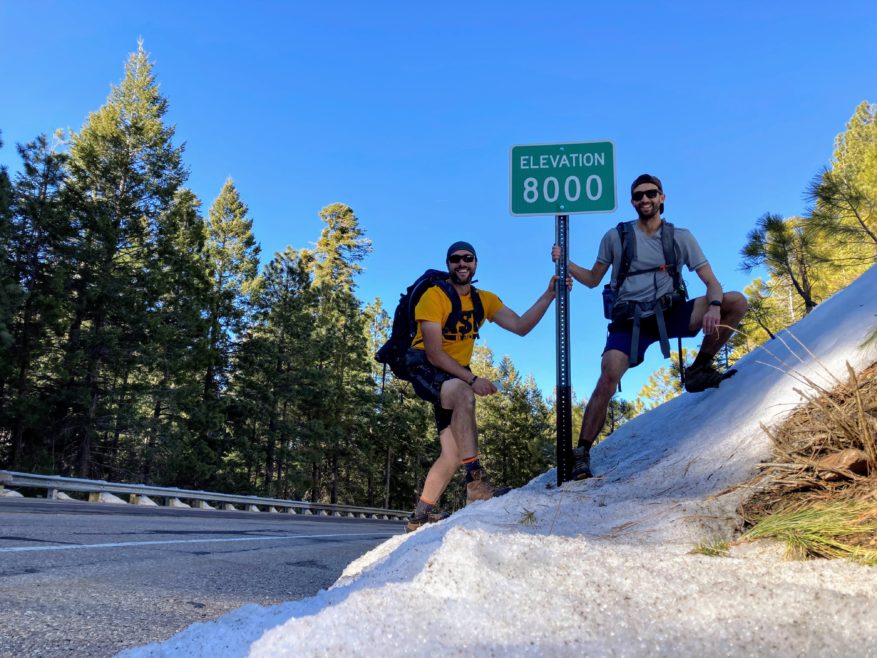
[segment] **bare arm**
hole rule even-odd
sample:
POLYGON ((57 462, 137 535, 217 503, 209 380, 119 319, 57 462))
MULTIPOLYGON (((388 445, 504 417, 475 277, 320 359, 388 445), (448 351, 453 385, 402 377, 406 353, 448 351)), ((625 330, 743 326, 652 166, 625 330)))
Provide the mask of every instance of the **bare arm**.
MULTIPOLYGON (((578 281, 589 288, 593 288, 599 285, 608 270, 609 264, 596 261, 590 270, 576 264, 572 261, 568 260, 568 265, 569 273, 578 281)), ((552 260, 556 261, 560 256, 560 248, 555 244, 552 249, 552 260)))
MULTIPOLYGON (((722 287, 708 263, 695 270, 698 276, 706 286, 707 290, 706 294, 707 302, 715 300, 723 301, 723 292, 722 287)), ((721 319, 721 308, 718 306, 709 306, 703 318, 703 331, 705 336, 709 335, 715 331, 721 319)))
POLYGON ((493 321, 501 327, 520 336, 526 336, 542 318, 555 297, 555 288, 558 277, 554 275, 550 280, 548 288, 522 316, 518 316, 512 309, 504 306, 493 315, 493 321))
POLYGON ((722 301, 723 295, 723 289, 708 263, 696 270, 696 273, 706 286, 707 290, 706 294, 708 302, 715 300, 722 301))

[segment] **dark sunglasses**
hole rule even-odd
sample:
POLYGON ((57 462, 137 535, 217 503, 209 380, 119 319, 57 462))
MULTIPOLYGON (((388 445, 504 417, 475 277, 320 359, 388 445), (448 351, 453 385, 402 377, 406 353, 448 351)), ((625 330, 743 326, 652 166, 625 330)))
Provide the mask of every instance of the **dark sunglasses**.
POLYGON ((468 254, 463 255, 459 254, 453 254, 448 257, 448 261, 453 264, 456 264, 462 261, 466 263, 472 263, 475 259, 474 255, 468 254))
POLYGON ((645 191, 637 191, 632 194, 632 199, 637 202, 642 200, 645 196, 650 199, 655 199, 659 193, 659 189, 650 189, 645 191))

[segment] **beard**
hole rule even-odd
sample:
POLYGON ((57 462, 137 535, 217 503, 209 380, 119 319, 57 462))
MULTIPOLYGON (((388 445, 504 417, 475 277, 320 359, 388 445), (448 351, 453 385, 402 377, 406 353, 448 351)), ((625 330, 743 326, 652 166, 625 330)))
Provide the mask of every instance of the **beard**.
POLYGON ((472 275, 471 271, 465 275, 465 278, 461 278, 454 270, 450 274, 450 278, 451 282, 457 285, 465 285, 471 282, 472 275))
POLYGON ((659 206, 653 205, 650 213, 646 214, 637 209, 638 218, 642 220, 647 221, 658 216, 659 212, 659 206))

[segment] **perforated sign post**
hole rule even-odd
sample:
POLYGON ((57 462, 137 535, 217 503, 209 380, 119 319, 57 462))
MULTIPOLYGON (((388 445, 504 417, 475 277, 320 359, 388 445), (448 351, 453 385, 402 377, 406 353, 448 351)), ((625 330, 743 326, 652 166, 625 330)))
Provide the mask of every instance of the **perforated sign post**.
POLYGON ((616 210, 616 194, 614 144, 608 141, 559 144, 512 146, 510 162, 510 213, 515 216, 556 215, 555 242, 560 248, 561 254, 556 266, 558 281, 556 295, 557 343, 557 389, 556 393, 557 431, 557 486, 571 478, 573 463, 571 451, 572 429, 570 366, 569 292, 565 284, 568 271, 568 220, 570 214, 607 213, 616 210))

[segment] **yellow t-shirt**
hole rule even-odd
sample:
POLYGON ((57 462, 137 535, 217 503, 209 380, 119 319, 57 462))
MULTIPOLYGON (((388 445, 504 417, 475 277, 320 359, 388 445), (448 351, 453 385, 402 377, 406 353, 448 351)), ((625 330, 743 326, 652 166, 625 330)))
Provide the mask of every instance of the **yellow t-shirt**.
POLYGON ((474 326, 474 309, 471 295, 460 296, 461 304, 461 317, 453 331, 446 331, 444 326, 452 310, 451 300, 439 286, 433 286, 423 294, 415 308, 415 319, 419 324, 411 347, 418 349, 425 349, 420 325, 421 321, 437 322, 443 328, 442 349, 463 367, 468 366, 474 350, 474 342, 478 335, 478 331, 486 320, 493 321, 493 317, 503 306, 501 300, 493 293, 478 288, 478 294, 484 310, 484 317, 478 327, 474 326))

